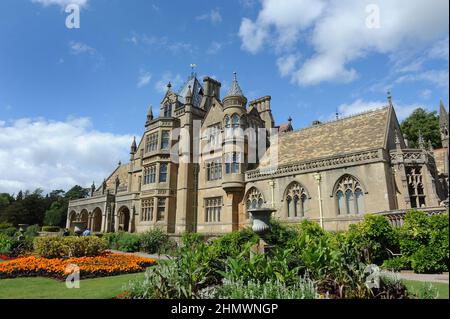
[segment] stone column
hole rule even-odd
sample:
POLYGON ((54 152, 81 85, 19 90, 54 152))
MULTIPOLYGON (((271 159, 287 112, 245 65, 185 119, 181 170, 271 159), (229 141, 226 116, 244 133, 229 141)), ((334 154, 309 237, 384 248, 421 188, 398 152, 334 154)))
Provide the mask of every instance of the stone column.
POLYGON ((119 218, 117 208, 117 206, 114 211, 114 231, 117 232, 119 228, 119 218))

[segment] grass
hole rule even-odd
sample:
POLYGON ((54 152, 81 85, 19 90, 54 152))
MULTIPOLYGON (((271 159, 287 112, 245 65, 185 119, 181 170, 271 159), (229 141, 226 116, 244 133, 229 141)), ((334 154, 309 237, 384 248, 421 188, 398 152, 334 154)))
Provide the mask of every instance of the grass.
POLYGON ((64 282, 57 281, 52 279, 38 277, 6 279, 0 280, 0 299, 110 299, 118 295, 123 292, 123 286, 131 280, 144 278, 144 273, 136 273, 109 277, 81 280, 79 289, 68 289, 64 282))
MULTIPOLYGON (((438 292, 439 292, 438 299, 449 299, 449 284, 445 283, 438 283, 434 282, 432 283, 431 283, 433 287, 437 288, 438 292)), ((422 287, 426 284, 430 284, 429 283, 418 281, 406 280, 402 280, 405 284, 409 291, 413 293, 417 292, 422 287)))

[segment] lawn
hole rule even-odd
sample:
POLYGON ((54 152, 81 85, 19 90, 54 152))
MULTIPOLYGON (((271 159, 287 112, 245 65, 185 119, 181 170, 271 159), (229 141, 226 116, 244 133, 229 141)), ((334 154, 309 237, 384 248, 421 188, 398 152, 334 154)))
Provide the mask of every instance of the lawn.
POLYGON ((115 297, 123 292, 123 286, 133 279, 140 279, 144 277, 144 273, 136 273, 109 277, 81 280, 79 289, 68 289, 64 282, 46 278, 36 277, 26 278, 4 279, 0 280, 0 299, 109 299, 115 297))
MULTIPOLYGON (((434 282, 432 283, 431 283, 434 287, 438 289, 439 294, 438 298, 441 299, 449 299, 449 284, 443 283, 438 283, 434 282)), ((418 291, 424 284, 429 284, 424 282, 408 280, 403 280, 408 289, 412 292, 418 291)))

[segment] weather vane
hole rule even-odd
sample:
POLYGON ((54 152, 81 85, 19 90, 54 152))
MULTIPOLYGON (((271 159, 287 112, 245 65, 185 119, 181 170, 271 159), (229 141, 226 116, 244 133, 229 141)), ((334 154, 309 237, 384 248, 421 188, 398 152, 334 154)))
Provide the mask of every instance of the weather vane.
POLYGON ((198 66, 196 64, 192 63, 190 65, 191 71, 191 75, 194 75, 194 69, 198 66))

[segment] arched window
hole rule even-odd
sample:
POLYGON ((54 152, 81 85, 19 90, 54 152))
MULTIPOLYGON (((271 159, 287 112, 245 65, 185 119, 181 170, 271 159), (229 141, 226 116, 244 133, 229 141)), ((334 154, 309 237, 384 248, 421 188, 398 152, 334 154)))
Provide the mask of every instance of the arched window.
POLYGON ((248 210, 253 209, 260 208, 262 207, 264 203, 264 199, 261 193, 257 188, 253 187, 248 191, 246 198, 246 215, 247 219, 249 217, 248 210))
POLYGON ((360 184, 357 179, 350 175, 345 175, 339 180, 337 184, 334 192, 336 199, 337 211, 338 215, 349 214, 360 214, 364 213, 364 193, 360 184))
POLYGON ((237 114, 233 114, 231 118, 231 125, 233 129, 238 128, 239 126, 239 116, 237 114))
POLYGON ((227 115, 226 114, 224 121, 226 129, 227 128, 231 127, 230 126, 230 117, 227 115))
POLYGON ((304 217, 306 212, 308 208, 308 202, 309 197, 305 188, 300 185, 300 184, 296 182, 291 184, 288 188, 286 192, 287 214, 287 218, 304 217))

